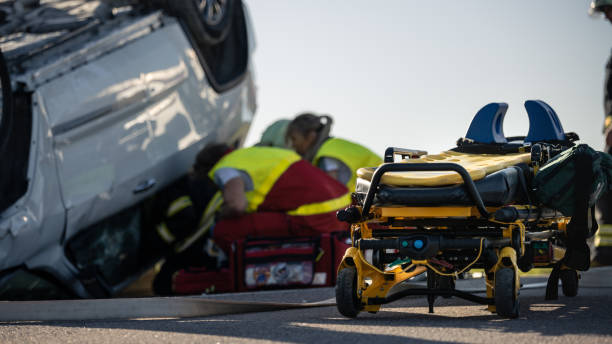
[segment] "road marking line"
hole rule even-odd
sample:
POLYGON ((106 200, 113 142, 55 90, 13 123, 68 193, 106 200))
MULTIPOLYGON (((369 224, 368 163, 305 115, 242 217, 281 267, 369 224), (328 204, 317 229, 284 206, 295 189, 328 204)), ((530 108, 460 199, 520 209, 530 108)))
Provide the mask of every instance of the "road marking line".
POLYGON ((197 317, 215 315, 271 311, 302 308, 332 306, 336 304, 333 299, 307 303, 250 302, 243 302, 220 300, 213 300, 195 297, 157 297, 151 298, 98 299, 86 300, 21 301, 0 301, 0 321, 44 321, 67 320, 88 320, 167 317, 197 317))

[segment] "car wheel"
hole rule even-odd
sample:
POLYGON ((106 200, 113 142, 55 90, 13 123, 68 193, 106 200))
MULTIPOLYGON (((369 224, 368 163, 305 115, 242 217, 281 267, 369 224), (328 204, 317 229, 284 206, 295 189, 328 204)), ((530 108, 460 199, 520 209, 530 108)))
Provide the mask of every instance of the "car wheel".
POLYGON ((200 44, 211 45, 215 45, 223 42, 230 32, 236 6, 242 5, 239 0, 176 0, 165 3, 169 11, 184 21, 196 41, 200 44))
POLYGON ((195 0, 198 4, 198 5, 202 19, 206 29, 214 36, 222 40, 226 37, 230 27, 234 0, 195 0))

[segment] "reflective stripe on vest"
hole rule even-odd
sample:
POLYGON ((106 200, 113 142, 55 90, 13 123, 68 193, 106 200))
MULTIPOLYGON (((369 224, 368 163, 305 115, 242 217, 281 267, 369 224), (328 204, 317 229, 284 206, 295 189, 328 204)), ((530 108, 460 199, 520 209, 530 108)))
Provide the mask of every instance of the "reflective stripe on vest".
POLYGON ((167 211, 167 217, 171 217, 178 213, 184 209, 190 206, 192 206, 192 202, 189 196, 182 196, 172 202, 169 207, 167 211))
POLYGON ((356 170, 363 167, 376 167, 382 163, 382 158, 377 155, 365 147, 340 138, 330 138, 324 142, 316 154, 313 160, 313 165, 318 166, 319 158, 326 157, 334 158, 339 160, 349 167, 351 171, 351 178, 346 185, 350 192, 355 191, 356 177, 356 170))
MULTIPOLYGON (((173 201, 169 206, 166 212, 166 217, 170 218, 177 214, 186 208, 192 206, 192 202, 189 196, 181 196, 173 201)), ((168 244, 173 243, 176 239, 176 238, 165 222, 161 222, 156 226, 156 230, 160 237, 168 244)))
POLYGON ((600 225, 599 229, 596 233, 594 241, 594 245, 597 247, 612 247, 612 225, 610 224, 602 224, 604 225, 600 225))
POLYGON ((193 244, 197 240, 209 232, 210 228, 213 226, 215 218, 215 214, 220 208, 223 202, 221 191, 217 191, 213 196, 207 205, 205 210, 199 223, 197 231, 192 235, 187 238, 177 245, 175 247, 175 252, 181 252, 193 244))
POLYGON ((288 215, 299 216, 305 216, 321 214, 346 208, 350 204, 351 200, 350 192, 337 198, 322 202, 316 203, 306 204, 301 206, 294 210, 286 212, 288 215))
POLYGON ((248 174, 253 183, 253 190, 246 191, 247 204, 247 213, 255 212, 273 186, 281 175, 294 163, 301 159, 295 152, 285 149, 270 147, 251 147, 237 150, 223 157, 211 170, 209 174, 210 178, 214 181, 214 175, 217 170, 221 168, 233 168, 243 171, 248 174))
POLYGON ((218 190, 213 196, 209 202, 200 220, 199 224, 199 228, 209 227, 213 224, 214 220, 214 216, 216 212, 220 209, 223 202, 222 193, 218 190))
POLYGON ((165 222, 161 222, 163 223, 158 224, 156 228, 157 232, 164 241, 168 244, 170 244, 175 241, 175 238, 168 228, 165 222))

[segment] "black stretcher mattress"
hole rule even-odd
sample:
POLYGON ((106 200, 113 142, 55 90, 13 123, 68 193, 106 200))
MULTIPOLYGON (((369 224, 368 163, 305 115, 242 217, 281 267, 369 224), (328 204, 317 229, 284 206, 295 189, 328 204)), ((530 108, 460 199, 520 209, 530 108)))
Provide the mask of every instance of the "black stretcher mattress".
MULTIPOLYGON (((428 206, 459 205, 471 205, 475 204, 463 184, 454 186, 436 187, 397 187, 385 185, 380 185, 379 190, 374 200, 375 204, 383 205, 428 206)), ((493 173, 480 180, 474 182, 485 206, 501 206, 515 203, 526 202, 525 188, 522 184, 520 177, 522 169, 516 166, 512 166, 493 173)), ((356 193, 364 197, 369 188, 369 181, 359 178, 356 189, 356 193)))

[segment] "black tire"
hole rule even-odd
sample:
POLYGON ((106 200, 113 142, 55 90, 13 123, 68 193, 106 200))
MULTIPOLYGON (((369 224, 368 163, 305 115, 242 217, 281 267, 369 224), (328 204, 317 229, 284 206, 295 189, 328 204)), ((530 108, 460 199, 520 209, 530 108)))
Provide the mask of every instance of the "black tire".
POLYGON ((236 6, 240 6, 241 2, 237 0, 169 0, 167 5, 172 13, 185 21, 186 25, 192 33, 195 40, 201 45, 215 45, 225 40, 231 28, 236 6), (211 18, 209 8, 223 2, 223 8, 220 18, 211 18), (201 8, 202 3, 206 4, 201 8))
POLYGON ((359 298, 357 296, 357 274, 355 268, 344 268, 338 274, 337 281, 335 290, 337 307, 339 312, 346 317, 355 318, 361 310, 362 308, 359 298))
POLYGON ((241 0, 228 0, 224 2, 226 9, 224 18, 216 23, 207 22, 202 16, 199 6, 205 0, 147 0, 152 2, 151 7, 157 9, 163 9, 173 16, 177 17, 188 34, 190 42, 198 53, 198 57, 203 67, 208 80, 217 93, 222 93, 232 88, 242 81, 247 74, 249 57, 249 46, 246 17, 241 0))
POLYGON ((514 269, 508 268, 502 268, 495 273, 495 282, 494 297, 496 309, 499 316, 510 318, 516 318, 519 314, 519 302, 518 298, 515 294, 515 273, 514 269))
POLYGON ((195 0, 198 2, 205 2, 204 8, 200 12, 205 28, 212 36, 222 41, 227 35, 230 28, 235 4, 236 0, 195 0))
POLYGON ((579 281, 578 274, 576 270, 560 270, 560 277, 562 284, 562 290, 564 295, 568 297, 574 297, 577 295, 579 287, 579 281))

